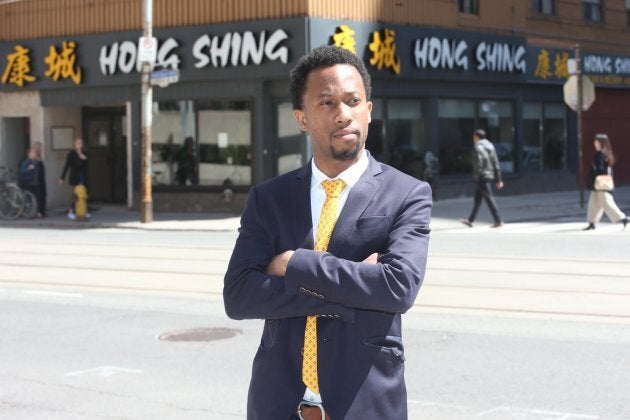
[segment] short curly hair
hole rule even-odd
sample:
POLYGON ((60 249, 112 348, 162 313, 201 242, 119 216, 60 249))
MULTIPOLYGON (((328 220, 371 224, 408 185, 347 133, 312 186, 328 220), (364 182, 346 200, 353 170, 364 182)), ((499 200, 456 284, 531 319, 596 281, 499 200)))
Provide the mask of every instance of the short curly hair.
POLYGON ((306 55, 300 58, 296 66, 290 71, 290 90, 293 108, 295 110, 303 108, 303 96, 306 90, 306 81, 310 73, 315 69, 342 64, 352 65, 356 68, 362 79, 366 95, 366 99, 369 101, 371 97, 371 78, 364 63, 358 56, 347 50, 337 46, 324 45, 316 48, 306 55))

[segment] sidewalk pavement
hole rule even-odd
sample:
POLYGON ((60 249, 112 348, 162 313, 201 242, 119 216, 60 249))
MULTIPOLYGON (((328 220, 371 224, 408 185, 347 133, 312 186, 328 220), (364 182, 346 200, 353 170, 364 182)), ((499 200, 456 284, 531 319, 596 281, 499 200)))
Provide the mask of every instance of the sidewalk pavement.
MULTIPOLYGON (((0 220, 0 227, 70 229, 95 228, 115 228, 181 231, 236 231, 239 226, 240 216, 233 214, 203 213, 154 213, 152 223, 141 223, 139 210, 130 210, 123 206, 103 205, 90 208, 91 218, 86 221, 76 221, 68 220, 64 209, 51 209, 47 218, 27 220, 23 219, 13 220, 0 220)), ((584 191, 584 207, 580 207, 580 196, 578 190, 558 192, 504 196, 499 192, 496 197, 500 213, 505 223, 528 222, 574 222, 585 221, 586 209, 589 193, 584 191)), ((458 219, 469 215, 473 202, 472 196, 435 201, 432 216, 432 231, 463 227, 458 219)), ((615 199, 620 208, 630 216, 630 186, 617 188, 615 192, 615 199)), ((493 223, 485 202, 482 206, 475 224, 481 226, 493 223)))

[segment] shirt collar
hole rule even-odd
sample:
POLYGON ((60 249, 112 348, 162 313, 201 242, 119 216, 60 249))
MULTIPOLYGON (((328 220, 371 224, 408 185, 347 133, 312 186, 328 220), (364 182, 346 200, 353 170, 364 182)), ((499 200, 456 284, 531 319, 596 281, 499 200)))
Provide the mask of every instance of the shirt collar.
MULTIPOLYGON (((360 157, 358 161, 334 178, 343 180, 346 184, 348 189, 352 188, 358 181, 368 166, 369 162, 366 151, 365 149, 360 152, 360 157)), ((311 185, 311 189, 316 188, 320 185, 322 181, 329 179, 326 175, 317 168, 314 159, 311 159, 312 172, 311 185)))

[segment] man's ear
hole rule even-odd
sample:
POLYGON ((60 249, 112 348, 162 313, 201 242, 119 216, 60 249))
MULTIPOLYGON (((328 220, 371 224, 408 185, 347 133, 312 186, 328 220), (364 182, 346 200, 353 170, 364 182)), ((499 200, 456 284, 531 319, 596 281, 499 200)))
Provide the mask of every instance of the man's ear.
POLYGON ((299 126, 302 131, 308 132, 308 129, 305 114, 302 110, 298 109, 294 110, 294 116, 299 126))

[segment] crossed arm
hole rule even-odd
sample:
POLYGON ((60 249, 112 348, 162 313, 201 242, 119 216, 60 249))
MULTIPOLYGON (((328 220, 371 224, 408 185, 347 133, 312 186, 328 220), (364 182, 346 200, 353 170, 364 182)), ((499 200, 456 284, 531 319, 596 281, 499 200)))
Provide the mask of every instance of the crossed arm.
POLYGON ((276 319, 310 315, 334 315, 349 322, 353 321, 355 309, 364 309, 391 312, 404 312, 413 305, 424 276, 428 246, 430 211, 431 207, 430 190, 426 184, 419 184, 411 190, 398 213, 388 234, 386 250, 371 250, 368 257, 360 261, 353 261, 337 257, 329 253, 305 249, 287 250, 274 255, 272 241, 260 218, 256 189, 252 190, 243 216, 240 234, 225 278, 224 301, 228 316, 237 319, 253 318, 276 319))

